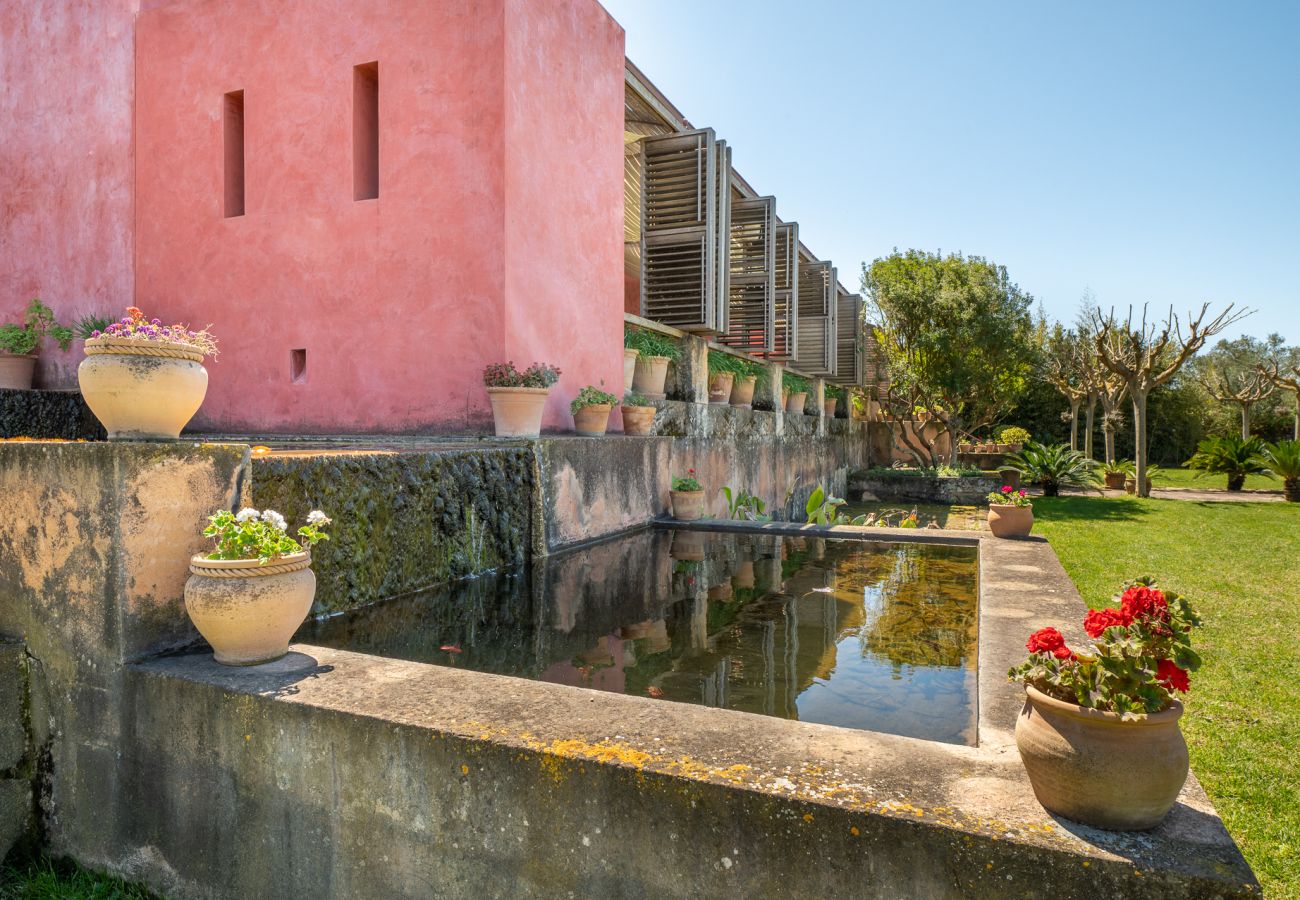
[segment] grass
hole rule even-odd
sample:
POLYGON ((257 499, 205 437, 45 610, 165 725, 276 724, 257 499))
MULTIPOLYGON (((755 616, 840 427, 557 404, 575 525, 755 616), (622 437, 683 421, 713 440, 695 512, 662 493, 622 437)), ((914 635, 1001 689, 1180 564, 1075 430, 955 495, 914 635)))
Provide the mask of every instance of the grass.
POLYGON ((156 900, 155 896, 142 887, 130 884, 118 878, 93 872, 66 861, 55 861, 45 856, 28 862, 0 867, 0 900, 156 900))
MULTIPOLYGON (((1173 469, 1159 468, 1153 479, 1153 487, 1174 488, 1185 488, 1201 490, 1219 490, 1226 491, 1227 476, 1222 474, 1207 474, 1184 468, 1173 469)), ((1246 490, 1265 490, 1280 491, 1282 487, 1281 479, 1260 475, 1248 475, 1244 486, 1246 490)))
POLYGON ((1300 898, 1300 648, 1300 505, 1281 503, 1200 503, 1191 501, 1073 496, 1035 499, 1035 531, 1048 539, 1085 600, 1094 607, 1110 599, 1124 579, 1147 573, 1192 599, 1205 621, 1195 640, 1206 664, 1194 676, 1183 722, 1194 771, 1271 898, 1300 898))

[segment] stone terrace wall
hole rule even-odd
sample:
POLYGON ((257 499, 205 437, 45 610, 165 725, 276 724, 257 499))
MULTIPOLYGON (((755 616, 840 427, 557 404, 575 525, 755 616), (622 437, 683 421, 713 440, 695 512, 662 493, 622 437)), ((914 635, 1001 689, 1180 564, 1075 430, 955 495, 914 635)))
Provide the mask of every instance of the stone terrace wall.
POLYGON ((80 393, 74 391, 24 390, 0 389, 0 438, 24 437, 42 439, 83 440, 105 440, 106 432, 87 407, 80 393))
POLYGON ((0 642, 0 861, 29 830, 32 817, 32 794, 34 761, 29 736, 29 721, 27 663, 22 644, 0 642))

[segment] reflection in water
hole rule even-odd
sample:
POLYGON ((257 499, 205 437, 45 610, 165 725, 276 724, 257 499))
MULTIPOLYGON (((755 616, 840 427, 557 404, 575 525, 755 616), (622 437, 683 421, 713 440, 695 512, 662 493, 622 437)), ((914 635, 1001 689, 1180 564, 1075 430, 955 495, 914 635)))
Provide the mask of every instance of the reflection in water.
POLYGON ((605 690, 957 743, 975 742, 977 586, 975 549, 968 547, 699 532, 650 530, 534 563, 530 570, 487 576, 306 624, 297 639, 362 652, 605 690))

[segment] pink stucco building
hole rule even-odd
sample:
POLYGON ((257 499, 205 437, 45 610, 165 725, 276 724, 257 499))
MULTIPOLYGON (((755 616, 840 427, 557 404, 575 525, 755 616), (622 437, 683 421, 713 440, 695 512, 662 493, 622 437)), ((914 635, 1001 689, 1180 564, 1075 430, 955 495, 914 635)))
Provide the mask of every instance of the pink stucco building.
MULTIPOLYGON (((284 0, 101 0, 92 4, 34 0, 0 8, 0 112, 9 124, 0 153, 0 318, 12 319, 33 295, 41 296, 65 322, 87 313, 115 314, 131 303, 165 319, 210 326, 221 342, 206 402, 192 426, 201 430, 285 432, 478 431, 491 420, 480 372, 490 361, 551 361, 565 371, 546 413, 548 427, 568 426, 567 402, 586 383, 620 384, 624 302, 623 227, 623 31, 594 0, 284 0)), ((44 347, 37 385, 71 388, 81 352, 44 347)))

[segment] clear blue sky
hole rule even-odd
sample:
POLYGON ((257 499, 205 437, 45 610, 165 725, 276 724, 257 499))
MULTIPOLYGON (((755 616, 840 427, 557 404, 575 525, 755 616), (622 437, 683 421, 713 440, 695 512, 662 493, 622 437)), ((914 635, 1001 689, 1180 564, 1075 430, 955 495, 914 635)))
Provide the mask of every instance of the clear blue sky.
POLYGON ((979 254, 998 262, 1055 317, 1072 320, 1086 288, 1103 307, 1149 302, 1160 309, 1235 301, 1259 310, 1234 332, 1280 332, 1294 345, 1300 338, 1300 2, 973 3, 672 0, 601 0, 627 31, 627 54, 696 126, 712 126, 733 148, 733 164, 761 192, 776 195, 778 216, 798 221, 810 250, 837 263, 845 287, 858 289, 860 265, 898 246, 979 254))

